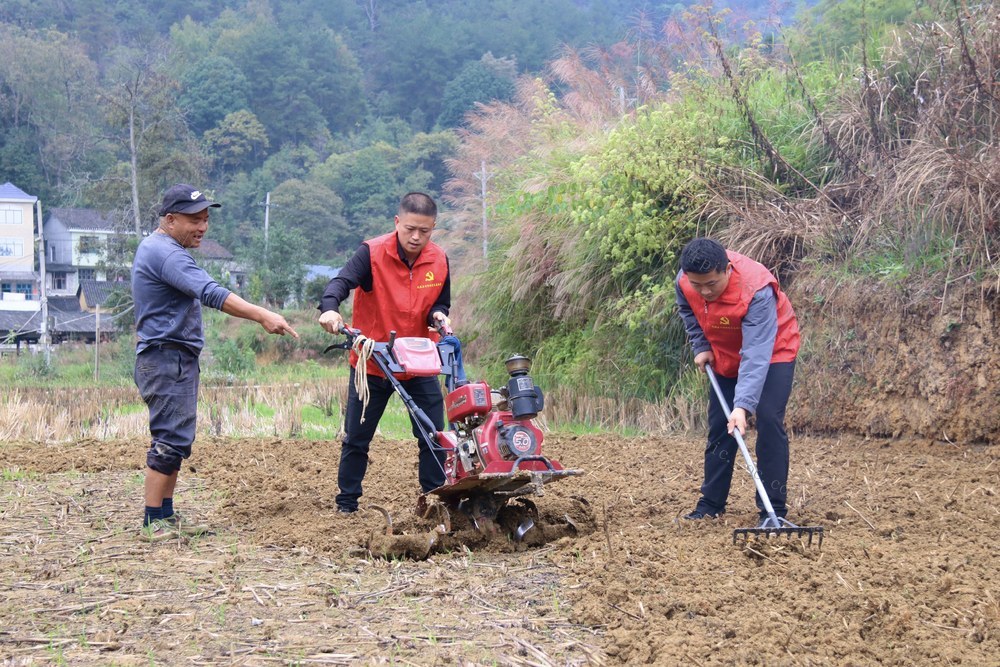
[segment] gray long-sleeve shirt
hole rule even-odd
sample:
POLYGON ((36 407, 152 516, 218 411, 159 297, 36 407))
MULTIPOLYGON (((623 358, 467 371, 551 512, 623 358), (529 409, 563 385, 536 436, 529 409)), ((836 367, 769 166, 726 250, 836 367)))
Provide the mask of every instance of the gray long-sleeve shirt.
POLYGON ((231 292, 220 285, 196 263, 189 252, 168 234, 156 232, 144 239, 137 249, 132 270, 132 292, 135 305, 136 329, 138 338, 136 350, 137 354, 153 344, 162 343, 181 344, 198 355, 204 346, 201 308, 202 304, 220 310, 231 292))
MULTIPOLYGON (((778 330, 777 307, 774 291, 769 285, 754 293, 742 322, 741 330, 742 334, 741 358, 733 404, 733 408, 745 408, 749 414, 755 413, 770 365, 778 330)), ((679 285, 675 282, 677 304, 694 354, 709 350, 711 346, 679 285)))

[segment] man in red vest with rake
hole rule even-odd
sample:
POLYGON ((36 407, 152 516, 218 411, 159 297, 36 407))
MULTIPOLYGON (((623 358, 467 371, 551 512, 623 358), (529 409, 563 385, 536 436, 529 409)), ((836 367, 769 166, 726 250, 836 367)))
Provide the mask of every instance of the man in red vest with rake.
MULTIPOLYGON (((681 252, 681 268, 676 281, 676 300, 693 350, 695 363, 703 372, 706 363, 711 364, 727 403, 733 407, 729 420, 714 392, 710 392, 708 420, 709 424, 701 497, 693 511, 682 518, 689 520, 714 518, 724 513, 729 493, 738 446, 732 433, 735 428, 745 435, 748 416, 755 415, 758 436, 756 443, 757 468, 776 516, 785 517, 789 460, 788 438, 784 425, 785 410, 790 394, 800 337, 796 316, 786 295, 781 291, 773 274, 760 263, 725 248, 713 239, 697 238, 688 243, 681 252)), ((761 521, 768 516, 759 495, 756 500, 761 521)))
MULTIPOLYGON (((328 332, 338 334, 344 323, 338 307, 356 287, 351 326, 373 341, 389 341, 390 331, 396 331, 398 337, 437 337, 427 329, 442 324, 449 327, 450 275, 448 259, 444 250, 430 240, 436 223, 437 207, 431 196, 412 191, 402 198, 395 220, 395 231, 364 242, 336 276, 328 284, 321 299, 319 323, 328 332)), ((355 387, 357 355, 352 352, 347 408, 338 476, 339 492, 336 498, 338 511, 344 513, 356 512, 367 467, 370 443, 394 388, 373 361, 367 361, 368 404, 366 410, 355 387)), ((443 395, 437 377, 413 377, 402 375, 402 385, 439 431, 444 429, 443 395)), ((432 443, 425 442, 414 423, 412 432, 419 442, 418 478, 424 493, 443 485, 445 480, 442 453, 434 450, 432 443)))

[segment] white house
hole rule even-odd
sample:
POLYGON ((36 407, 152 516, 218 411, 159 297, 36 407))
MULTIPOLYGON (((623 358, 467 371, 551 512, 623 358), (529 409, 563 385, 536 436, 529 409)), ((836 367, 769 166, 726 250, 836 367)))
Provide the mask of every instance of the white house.
POLYGON ((34 214, 37 197, 27 194, 9 182, 0 185, 0 310, 38 310, 38 276, 34 269, 35 261, 35 221, 34 214))
POLYGON ((49 294, 56 295, 76 294, 83 280, 106 280, 104 273, 97 266, 104 257, 109 241, 115 232, 110 215, 92 209, 64 208, 53 207, 46 212, 44 227, 46 262, 46 287, 49 294))

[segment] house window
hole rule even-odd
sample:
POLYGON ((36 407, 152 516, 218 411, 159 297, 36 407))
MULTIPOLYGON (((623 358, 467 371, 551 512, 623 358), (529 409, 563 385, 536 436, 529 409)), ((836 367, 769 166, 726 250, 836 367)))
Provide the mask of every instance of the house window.
POLYGON ((78 279, 82 281, 83 280, 94 280, 96 276, 96 269, 91 269, 82 268, 78 270, 78 279))
POLYGON ((0 224, 15 225, 19 225, 23 223, 23 210, 19 207, 7 205, 0 205, 0 224))
POLYGON ((64 272, 54 272, 53 275, 53 289, 58 290, 65 290, 67 282, 67 274, 64 272))
POLYGON ((94 253, 100 251, 100 240, 98 236, 80 236, 79 241, 79 251, 81 254, 94 253))
POLYGON ((30 282, 16 282, 15 285, 15 292, 17 293, 24 294, 30 296, 33 292, 33 284, 30 282))
POLYGON ((0 257, 24 257, 24 244, 22 239, 10 238, 0 238, 0 257))

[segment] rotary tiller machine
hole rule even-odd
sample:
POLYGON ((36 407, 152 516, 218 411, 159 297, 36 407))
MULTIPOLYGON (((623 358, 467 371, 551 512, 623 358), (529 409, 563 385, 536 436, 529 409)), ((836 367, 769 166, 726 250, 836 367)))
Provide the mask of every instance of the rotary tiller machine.
MULTIPOLYGON (((518 541, 534 527, 538 509, 526 496, 542 496, 544 484, 583 472, 564 468, 558 461, 545 457, 542 451, 543 434, 532 421, 545 406, 542 392, 529 375, 531 363, 525 356, 515 355, 504 361, 509 378, 505 386, 493 389, 484 381, 468 382, 456 357, 459 342, 449 330, 438 330, 444 335, 440 344, 423 337, 398 337, 391 331, 389 341, 377 342, 365 337, 362 332, 344 327, 341 331, 349 342, 327 348, 353 349, 359 356, 356 374, 364 374, 365 360, 371 359, 388 379, 403 402, 424 439, 443 461, 444 484, 419 497, 416 512, 424 518, 436 518, 441 532, 451 532, 451 516, 456 510, 466 515, 476 529, 488 535, 498 533, 497 516, 514 498, 525 516, 513 532, 518 541), (403 374, 426 377, 445 376, 445 405, 448 427, 441 432, 406 391, 396 374, 403 374)), ((392 533, 392 520, 385 508, 370 506, 385 515, 388 535, 392 533)))

